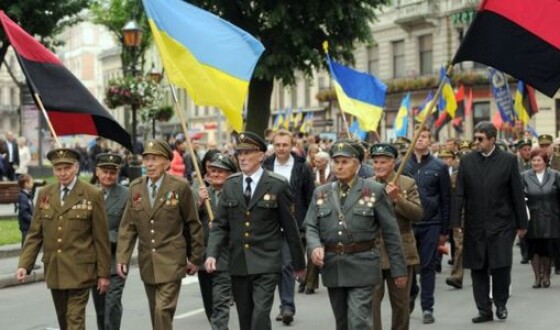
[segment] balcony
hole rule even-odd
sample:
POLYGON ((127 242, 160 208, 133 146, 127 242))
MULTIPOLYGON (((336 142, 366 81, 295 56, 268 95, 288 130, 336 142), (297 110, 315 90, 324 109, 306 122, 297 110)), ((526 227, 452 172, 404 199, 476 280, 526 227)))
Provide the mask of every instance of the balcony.
POLYGON ((399 25, 404 29, 408 31, 417 25, 428 24, 433 26, 437 26, 437 15, 439 12, 439 1, 425 0, 423 1, 402 1, 396 8, 397 13, 395 23, 399 25))

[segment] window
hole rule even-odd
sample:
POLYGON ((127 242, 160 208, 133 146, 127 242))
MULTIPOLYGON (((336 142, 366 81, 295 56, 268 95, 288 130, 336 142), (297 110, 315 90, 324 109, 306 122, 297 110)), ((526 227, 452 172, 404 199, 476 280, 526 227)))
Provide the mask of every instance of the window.
POLYGON ((490 119, 490 102, 478 102, 473 104, 473 128, 478 123, 482 121, 489 121, 490 119))
POLYGON ((204 109, 204 116, 209 116, 209 108, 207 105, 204 109))
POLYGON ((405 73, 405 69, 404 65, 405 60, 405 56, 404 41, 397 41, 392 43, 393 59, 393 77, 396 78, 404 77, 405 73))
POLYGON ((368 64, 368 72, 372 75, 377 75, 379 71, 379 49, 378 45, 374 45, 376 46, 370 46, 367 48, 368 64))
POLYGON ((318 80, 318 86, 319 90, 323 90, 327 88, 326 82, 326 78, 324 77, 319 77, 318 80))
POLYGON ((10 89, 11 93, 10 104, 11 106, 15 106, 19 104, 18 99, 18 89, 16 88, 12 88, 10 89))
POLYGON ((433 73, 433 44, 432 35, 427 35, 418 37, 418 41, 420 68, 420 75, 429 75, 433 73))
POLYGON ((199 107, 200 106, 196 105, 194 107, 194 116, 195 118, 199 116, 199 107))
POLYGON ((306 80, 305 84, 304 97, 305 97, 304 104, 305 107, 310 107, 311 101, 311 89, 309 80, 306 80))

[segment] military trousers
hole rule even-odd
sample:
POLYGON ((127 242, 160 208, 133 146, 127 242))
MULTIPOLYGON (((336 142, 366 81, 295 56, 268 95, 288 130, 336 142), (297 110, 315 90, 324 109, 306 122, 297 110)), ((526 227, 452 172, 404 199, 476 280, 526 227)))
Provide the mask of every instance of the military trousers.
POLYGON ((463 267, 463 230, 460 228, 453 228, 453 243, 455 247, 455 251, 453 257, 453 264, 451 274, 451 278, 460 282, 461 284, 463 281, 463 272, 464 274, 463 267))
POLYGON ((146 294, 148 299, 153 330, 168 330, 173 329, 173 318, 175 313, 181 286, 181 280, 157 284, 150 284, 144 283, 146 294))
POLYGON ((372 304, 373 286, 365 287, 328 287, 329 298, 336 322, 336 330, 351 330, 372 329, 373 325, 372 308, 372 304))
POLYGON ((99 294, 97 287, 92 287, 92 295, 97 317, 97 325, 99 330, 107 330, 120 329, 123 311, 122 304, 122 296, 126 280, 117 275, 111 275, 110 284, 107 292, 103 295, 99 294))
POLYGON ((230 309, 230 302, 232 298, 232 290, 231 277, 229 271, 217 271, 212 279, 212 312, 210 322, 212 330, 227 330, 228 328, 230 309))
POLYGON ((409 328, 410 311, 409 302, 409 294, 412 281, 412 277, 414 273, 413 266, 407 266, 407 285, 403 288, 397 288, 395 284, 394 279, 391 275, 390 268, 382 271, 383 282, 375 286, 373 292, 373 330, 382 330, 381 307, 385 291, 385 281, 387 284, 392 312, 392 319, 391 330, 408 330, 409 328))
POLYGON ((270 314, 274 299, 274 293, 280 277, 279 273, 266 273, 264 274, 259 274, 243 276, 231 276, 232 290, 233 295, 237 309, 239 321, 240 330, 266 330, 271 329, 271 323, 270 314))
POLYGON ((51 289, 51 293, 55 307, 60 330, 80 330, 85 329, 85 311, 89 296, 89 288, 84 288, 80 289, 51 289))

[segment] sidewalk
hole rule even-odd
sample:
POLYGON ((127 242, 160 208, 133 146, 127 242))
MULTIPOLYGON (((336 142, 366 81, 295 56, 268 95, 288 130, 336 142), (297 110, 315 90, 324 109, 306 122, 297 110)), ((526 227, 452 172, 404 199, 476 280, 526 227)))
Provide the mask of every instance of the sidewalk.
MULTIPOLYGON (((18 282, 15 277, 15 273, 17 269, 21 248, 20 244, 15 244, 9 245, 0 246, 0 289, 7 287, 38 282, 44 280, 44 270, 42 262, 42 251, 37 258, 37 265, 41 266, 41 268, 32 271, 32 273, 27 277, 23 283, 18 282)), ((135 247, 131 260, 131 265, 137 265, 137 247, 135 247)))

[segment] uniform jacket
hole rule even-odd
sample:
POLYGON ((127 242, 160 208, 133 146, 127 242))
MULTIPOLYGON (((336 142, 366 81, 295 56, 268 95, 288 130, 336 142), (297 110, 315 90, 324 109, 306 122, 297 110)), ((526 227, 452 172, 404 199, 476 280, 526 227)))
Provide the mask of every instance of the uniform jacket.
MULTIPOLYGON (((407 270, 399 230, 392 207, 382 185, 371 180, 357 177, 355 182, 350 189, 343 208, 341 209, 338 193, 338 183, 334 182, 320 186, 316 190, 305 220, 308 253, 312 253, 315 248, 328 244, 346 244, 373 241, 379 238, 381 228, 391 267, 391 273, 393 277, 406 276, 407 270), (343 222, 339 220, 340 215, 346 219, 348 227, 344 228, 343 222), (372 202, 370 207, 367 202, 372 202)), ((350 254, 340 254, 333 252, 325 252, 324 265, 321 270, 323 283, 326 287, 354 287, 371 286, 381 283, 381 259, 379 249, 375 248, 369 251, 350 254)))
POLYGON ((529 170, 532 168, 530 159, 529 161, 525 161, 519 156, 517 157, 518 163, 518 167, 519 171, 521 174, 528 170, 529 170))
MULTIPOLYGON (((420 200, 417 187, 415 183, 414 179, 404 176, 400 176, 397 183, 401 191, 401 197, 398 202, 393 204, 397 222, 402 241, 403 251, 405 256, 406 266, 415 265, 419 264, 419 258, 416 246, 416 242, 411 223, 420 221, 423 215, 423 211, 420 200)), ((390 269, 389 259, 382 237, 380 237, 380 248, 382 260, 382 269, 390 269)), ((387 179, 388 183, 394 179, 394 173, 387 179)))
POLYGON ((231 175, 224 184, 212 229, 211 228, 207 252, 209 257, 219 258, 219 250, 229 233, 230 243, 229 270, 232 276, 242 276, 269 273, 280 273, 282 264, 282 229, 289 246, 292 258, 292 263, 295 270, 301 270, 305 268, 305 257, 294 215, 293 196, 287 180, 282 176, 265 169, 247 206, 243 195, 242 172, 231 175))
POLYGON ((542 184, 537 177, 535 171, 531 170, 525 172, 522 176, 524 186, 525 196, 527 199, 527 205, 529 209, 530 218, 527 235, 528 238, 560 238, 560 173, 551 169, 547 169, 544 174, 542 184))
POLYGON ((60 201, 60 184, 50 184, 40 190, 35 208, 30 230, 26 238, 18 266, 30 271, 42 246, 43 249, 43 259, 45 271, 45 279, 48 289, 72 289, 92 287, 97 281, 98 277, 110 277, 110 251, 106 215, 104 211, 104 202, 101 192, 92 185, 77 180, 75 185, 69 193, 63 207, 60 201))
POLYGON ((147 284, 159 284, 178 280, 185 276, 186 272, 187 256, 193 264, 200 265, 203 246, 203 233, 190 187, 185 180, 165 173, 164 177, 156 196, 153 208, 150 203, 146 176, 134 180, 130 186, 128 199, 124 214, 120 225, 117 249, 117 263, 129 264, 135 243, 138 237, 138 253, 141 278, 147 284), (190 240, 186 240, 183 231, 186 225, 190 240), (187 255, 187 245, 189 245, 188 251, 191 254, 187 255))
MULTIPOLYGON (((227 271, 228 269, 230 244, 229 243, 229 237, 226 237, 219 251, 219 256, 217 259, 216 267, 217 271, 227 271)), ((199 208, 199 216, 202 223, 204 235, 204 244, 203 260, 205 260, 207 256, 206 248, 208 244, 209 234, 210 230, 209 225, 209 219, 208 214, 204 205, 199 208)), ((219 202, 216 190, 211 186, 207 187, 211 205, 215 216, 217 209, 219 202)))
POLYGON ((464 239, 463 243, 464 267, 472 269, 482 269, 486 261, 491 269, 512 266, 512 248, 517 229, 527 229, 527 215, 521 178, 518 168, 517 160, 515 155, 505 152, 496 147, 490 156, 485 157, 479 152, 474 152, 461 158, 457 179, 457 213, 464 209, 464 239))
POLYGON ((118 233, 128 196, 128 188, 118 184, 116 184, 109 189, 108 197, 105 200, 105 208, 107 215, 109 234, 109 238, 111 246, 111 274, 117 274, 116 267, 116 247, 118 239, 118 233))
MULTIPOLYGON (((296 220, 300 231, 303 231, 303 222, 312 198, 313 192, 315 188, 314 177, 311 169, 304 158, 298 156, 292 153, 292 157, 294 158, 294 163, 289 183, 294 197, 295 213, 296 220)), ((273 155, 265 160, 263 167, 268 170, 274 172, 274 162, 277 156, 273 155)))
POLYGON ((418 188, 422 205, 424 212, 423 219, 416 225, 426 225, 437 224, 441 225, 441 234, 447 234, 450 222, 450 210, 451 206, 450 201, 450 181, 448 167, 440 160, 430 154, 423 156, 419 163, 414 153, 408 161, 403 173, 408 176, 414 178, 418 188))

